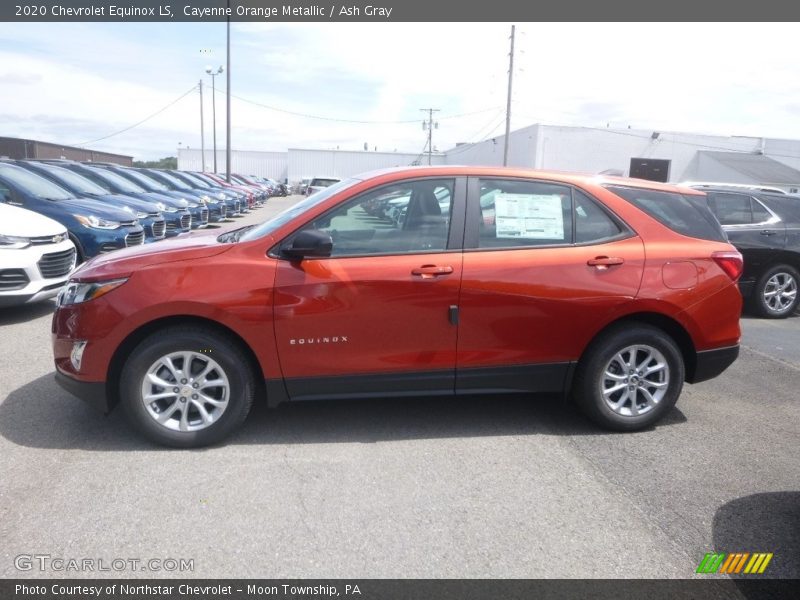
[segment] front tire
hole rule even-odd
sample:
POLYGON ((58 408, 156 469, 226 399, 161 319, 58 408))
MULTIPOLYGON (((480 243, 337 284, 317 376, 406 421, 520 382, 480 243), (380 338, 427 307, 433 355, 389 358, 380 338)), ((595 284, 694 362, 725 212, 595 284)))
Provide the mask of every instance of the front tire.
POLYGON ((619 431, 633 431, 647 428, 658 421, 672 409, 681 393, 685 372, 683 357, 673 339, 660 329, 641 323, 628 323, 601 334, 590 346, 579 363, 573 388, 573 396, 585 415, 604 428, 619 431))
POLYGON ((123 367, 120 382, 120 398, 126 415, 135 428, 151 440, 162 445, 185 448, 207 446, 221 441, 244 422, 252 404, 255 386, 253 374, 247 358, 238 346, 227 337, 212 330, 196 326, 179 326, 168 328, 148 336, 133 351, 123 367))
POLYGON ((778 265, 769 269, 759 278, 753 292, 752 303, 755 312, 761 317, 778 319, 788 317, 794 313, 798 306, 800 299, 798 295, 798 287, 800 283, 800 275, 796 269, 787 265, 778 265))

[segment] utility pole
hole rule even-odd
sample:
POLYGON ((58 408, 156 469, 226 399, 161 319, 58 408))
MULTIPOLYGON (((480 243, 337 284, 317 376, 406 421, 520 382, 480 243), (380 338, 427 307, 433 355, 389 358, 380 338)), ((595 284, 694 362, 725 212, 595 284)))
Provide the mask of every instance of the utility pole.
POLYGON ((428 164, 430 167, 433 148, 432 143, 432 132, 434 128, 438 128, 438 122, 434 123, 433 120, 433 112, 439 112, 440 109, 427 108, 429 109, 419 109, 424 112, 428 112, 428 120, 423 122, 423 130, 428 130, 428 140, 427 144, 428 152, 428 164))
POLYGON ((206 171, 205 162, 205 155, 204 132, 204 122, 203 99, 203 82, 201 78, 199 82, 200 102, 200 119, 201 141, 201 171, 204 172, 206 171))
POLYGON ((503 166, 507 166, 508 160, 508 154, 510 131, 511 108, 512 94, 513 69, 514 51, 515 27, 512 24, 511 29, 508 78, 508 90, 507 101, 506 122, 504 146, 504 151, 503 166))
MULTIPOLYGON (((231 184, 231 90, 231 69, 230 46, 230 15, 227 20, 227 78, 226 83, 227 105, 226 109, 227 119, 226 163, 226 181, 231 184)), ((228 14, 230 14, 230 0, 227 1, 228 14)))

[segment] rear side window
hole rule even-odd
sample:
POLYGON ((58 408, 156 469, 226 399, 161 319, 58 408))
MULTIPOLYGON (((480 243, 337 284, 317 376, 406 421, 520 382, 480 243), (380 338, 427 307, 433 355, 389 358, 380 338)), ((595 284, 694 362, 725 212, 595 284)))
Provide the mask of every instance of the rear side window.
POLYGON ((623 198, 661 223, 676 232, 689 237, 715 241, 727 241, 727 238, 719 223, 707 205, 705 196, 684 195, 674 192, 668 192, 619 186, 605 186, 608 190, 623 198))

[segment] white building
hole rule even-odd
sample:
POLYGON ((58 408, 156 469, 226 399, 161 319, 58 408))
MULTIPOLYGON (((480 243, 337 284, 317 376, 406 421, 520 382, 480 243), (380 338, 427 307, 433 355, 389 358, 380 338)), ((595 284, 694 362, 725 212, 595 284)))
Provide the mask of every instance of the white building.
MULTIPOLYGON (((642 130, 541 125, 537 124, 511 132, 509 140, 509 166, 591 173, 610 173, 672 182, 705 181, 770 185, 794 192, 800 188, 800 140, 731 136, 722 136, 642 130)), ((379 168, 427 163, 427 155, 411 153, 297 149, 282 152, 232 151, 232 172, 267 176, 280 181, 299 182, 303 177, 322 176, 346 177, 379 168)), ((431 164, 503 165, 504 135, 478 143, 461 145, 431 157, 431 164)), ((201 170, 200 150, 179 149, 178 168, 186 170, 201 170)), ((218 171, 225 171, 224 151, 218 151, 218 171)), ((206 170, 212 170, 211 152, 206 152, 206 170)))

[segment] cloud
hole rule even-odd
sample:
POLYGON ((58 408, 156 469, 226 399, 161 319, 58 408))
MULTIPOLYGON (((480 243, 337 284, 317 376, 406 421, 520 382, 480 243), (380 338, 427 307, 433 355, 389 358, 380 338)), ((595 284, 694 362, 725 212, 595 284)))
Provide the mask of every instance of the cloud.
MULTIPOLYGON (((433 144, 441 149, 503 133, 507 84, 509 24, 490 23, 236 23, 232 25, 232 93, 243 98, 287 111, 347 120, 381 121, 363 124, 307 118, 232 99, 232 140, 235 149, 283 150, 293 147, 360 149, 365 141, 373 148, 420 152, 426 140, 420 108, 440 108, 433 144)), ((607 124, 645 129, 800 138, 795 106, 800 84, 793 51, 793 24, 525 23, 517 25, 512 124, 515 129, 538 122, 603 127, 607 124)), ((206 145, 211 146, 211 92, 205 64, 224 64, 225 24, 0 23, 0 63, 14 67, 0 73, 4 135, 33 136, 65 144, 91 140, 128 127, 168 104, 203 78, 205 83, 206 145)), ((141 126, 91 146, 148 159, 174 153, 178 143, 199 148, 199 95, 195 92, 141 126)), ((216 96, 218 142, 224 145, 225 97, 216 96)), ((224 90, 226 77, 217 77, 217 88, 224 90)))

